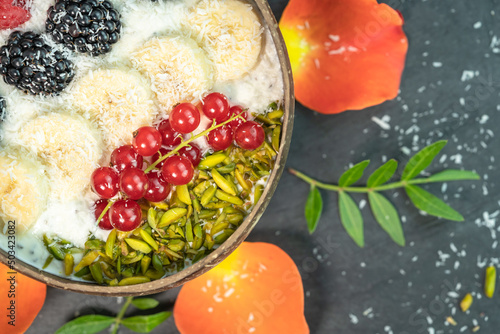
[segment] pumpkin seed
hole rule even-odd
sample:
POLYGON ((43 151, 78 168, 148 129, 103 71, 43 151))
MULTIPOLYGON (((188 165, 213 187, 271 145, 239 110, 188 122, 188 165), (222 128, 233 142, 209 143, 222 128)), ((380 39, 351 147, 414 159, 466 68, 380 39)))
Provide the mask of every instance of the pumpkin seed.
POLYGON ((281 136, 281 126, 276 126, 272 133, 272 139, 271 141, 273 149, 277 152, 279 151, 281 136))
POLYGON ((46 269, 51 263, 53 261, 54 257, 51 253, 46 259, 46 260, 42 268, 42 269, 46 269))
POLYGON ((176 221, 182 217, 187 214, 187 209, 183 208, 176 208, 168 210, 164 215, 163 215, 159 224, 158 223, 158 228, 162 228, 167 226, 176 221))
POLYGON ((200 161, 200 163, 198 166, 199 169, 207 169, 212 168, 221 163, 227 158, 227 155, 226 155, 222 153, 218 153, 210 156, 206 157, 200 161))
POLYGON ((212 169, 211 172, 213 178, 218 187, 224 191, 232 195, 236 195, 236 192, 233 185, 219 173, 216 169, 212 169))
POLYGON ((113 250, 114 248, 117 234, 117 230, 115 229, 113 229, 108 236, 105 246, 105 252, 108 257, 113 258, 114 258, 113 250))
POLYGON ((144 255, 145 254, 140 253, 138 254, 134 252, 132 252, 125 257, 123 257, 121 263, 126 265, 139 262, 140 261, 141 261, 144 255))
POLYGON ((151 235, 144 230, 141 229, 140 231, 140 235, 142 239, 146 242, 156 251, 158 251, 158 244, 151 236, 151 235))
POLYGON ((152 249, 146 242, 140 240, 129 238, 125 239, 125 240, 130 247, 137 251, 139 251, 145 254, 151 253, 152 249))
POLYGON ((492 298, 495 291, 496 281, 496 268, 493 266, 491 266, 486 269, 485 287, 484 288, 485 294, 488 298, 492 298))
POLYGON ((201 210, 200 215, 199 213, 199 218, 202 219, 210 219, 214 217, 217 213, 217 211, 213 210, 201 210))
POLYGON ((225 229, 225 230, 214 238, 214 242, 218 244, 222 244, 224 242, 233 234, 235 230, 233 229, 225 229))
POLYGON ((84 267, 88 266, 96 260, 99 255, 98 251, 96 250, 92 250, 82 257, 81 261, 79 263, 74 269, 75 272, 77 272, 81 270, 84 267))
POLYGON ((152 260, 151 257, 147 256, 144 256, 141 260, 141 271, 143 275, 145 274, 148 269, 150 264, 152 260))
POLYGON ((144 276, 136 276, 134 277, 128 277, 121 280, 118 284, 120 286, 132 285, 146 283, 150 282, 152 280, 148 277, 144 276))
POLYGON ((204 192, 200 200, 200 204, 203 206, 206 206, 212 199, 214 197, 217 190, 217 187, 215 186, 209 186, 204 192))
POLYGON ((70 254, 66 254, 64 258, 64 271, 66 276, 68 276, 72 274, 73 273, 74 261, 74 257, 70 254))
POLYGON ((159 271, 151 269, 149 269, 144 275, 149 278, 154 280, 159 279, 163 277, 165 273, 164 271, 159 271))
POLYGON ((234 171, 236 166, 236 164, 235 163, 231 163, 222 167, 216 168, 217 171, 222 174, 226 174, 234 171))
POLYGON ((263 193, 264 187, 264 186, 259 184, 255 187, 254 196, 254 205, 258 204, 257 203, 260 199, 263 193))
POLYGON ((78 271, 74 274, 76 277, 80 277, 80 278, 86 275, 90 274, 90 270, 88 266, 85 267, 78 271))
POLYGON ((243 205, 244 202, 239 197, 233 196, 223 191, 219 190, 217 190, 215 196, 219 199, 223 201, 231 203, 237 205, 243 205))
POLYGON ((470 307, 472 305, 473 299, 472 295, 469 292, 463 299, 460 304, 460 307, 463 312, 466 312, 470 307))
POLYGON ((283 110, 274 110, 276 111, 269 112, 267 115, 269 119, 280 119, 282 118, 284 114, 283 110))
POLYGON ((107 283, 109 286, 118 286, 119 280, 118 282, 118 278, 117 280, 116 278, 112 280, 107 283))
POLYGON ((158 271, 162 271, 163 269, 163 263, 159 255, 158 254, 154 254, 152 258, 152 263, 154 268, 158 271))
POLYGON ((191 205, 192 203, 191 199, 187 185, 181 185, 176 187, 176 193, 179 200, 188 205, 191 205))
POLYGON ((103 279, 103 275, 101 267, 99 263, 97 261, 89 266, 92 276, 95 281, 100 284, 103 284, 104 280, 103 279))
POLYGON ((235 171, 235 175, 236 179, 242 188, 248 191, 252 190, 251 189, 251 183, 243 178, 243 176, 241 172, 237 169, 235 171))

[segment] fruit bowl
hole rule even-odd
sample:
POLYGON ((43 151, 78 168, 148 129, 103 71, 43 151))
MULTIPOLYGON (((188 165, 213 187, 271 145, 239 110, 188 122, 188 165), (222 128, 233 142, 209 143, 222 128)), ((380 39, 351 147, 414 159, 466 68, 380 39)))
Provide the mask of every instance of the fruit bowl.
POLYGON ((146 283, 134 285, 120 286, 105 286, 64 278, 41 270, 16 258, 13 265, 11 259, 6 251, 0 249, 0 262, 8 264, 21 273, 54 287, 81 293, 108 296, 125 296, 146 295, 156 293, 179 286, 211 269, 219 263, 238 247, 246 238, 257 223, 264 212, 272 197, 284 168, 286 158, 290 145, 293 126, 294 99, 292 74, 285 45, 275 19, 266 0, 247 1, 253 6, 267 28, 276 48, 282 71, 283 85, 283 109, 284 113, 282 125, 281 143, 274 167, 261 196, 253 209, 230 237, 211 253, 192 265, 172 275, 146 283))

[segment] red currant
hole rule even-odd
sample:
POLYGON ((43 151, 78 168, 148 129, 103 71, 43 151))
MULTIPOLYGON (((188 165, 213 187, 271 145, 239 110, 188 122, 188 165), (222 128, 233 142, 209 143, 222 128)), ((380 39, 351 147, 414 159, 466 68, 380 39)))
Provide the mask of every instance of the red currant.
POLYGON ((138 168, 130 168, 123 171, 120 176, 120 187, 121 191, 125 193, 129 198, 133 200, 137 200, 143 197, 147 189, 148 179, 143 170, 138 168))
POLYGON ((212 120, 216 120, 217 123, 222 123, 230 118, 230 112, 229 103, 227 99, 223 94, 217 93, 212 93, 208 95, 203 99, 203 105, 202 110, 206 117, 212 120))
MULTIPOLYGON (((173 150, 166 148, 162 147, 158 152, 153 155, 152 161, 153 163, 157 161, 159 159, 167 154, 173 150)), ((160 169, 163 165, 165 161, 164 159, 163 161, 159 163, 156 167, 160 169)))
POLYGON ((142 218, 142 210, 138 203, 132 200, 117 200, 111 207, 109 211, 109 218, 112 226, 120 231, 131 231, 137 228, 141 224, 142 218))
POLYGON ((193 104, 189 103, 181 103, 174 108, 170 114, 169 121, 172 128, 175 131, 185 134, 193 132, 200 124, 200 114, 198 109, 193 104))
POLYGON ((91 177, 91 184, 94 191, 96 193, 102 198, 109 199, 116 195, 119 189, 118 185, 119 183, 119 176, 117 172, 113 168, 109 167, 101 167, 94 171, 91 177))
MULTIPOLYGON (((230 118, 234 117, 234 116, 238 115, 242 117, 246 120, 248 119, 247 112, 244 112, 242 107, 240 106, 234 106, 230 108, 230 118)), ((240 118, 237 118, 228 123, 228 125, 233 131, 234 132, 239 126, 245 122, 245 121, 240 118)))
POLYGON ((194 167, 198 166, 201 160, 201 151, 199 147, 193 144, 190 144, 190 145, 183 147, 178 151, 179 155, 189 159, 194 167))
POLYGON ((179 145, 182 141, 182 135, 174 130, 173 130, 171 125, 170 124, 169 120, 163 120, 158 126, 158 131, 161 133, 162 137, 162 144, 165 146, 175 146, 179 145))
POLYGON ((118 148, 113 151, 111 155, 111 165, 113 166, 120 172, 128 168, 134 167, 137 168, 142 168, 143 162, 143 157, 137 153, 134 149, 132 145, 126 145, 118 148))
POLYGON ((168 183, 176 185, 183 185, 188 184, 191 180, 194 174, 194 169, 192 164, 189 159, 179 156, 172 156, 167 158, 162 168, 162 176, 168 183))
MULTIPOLYGON (((106 207, 108 205, 108 201, 106 200, 101 199, 101 200, 96 201, 94 205, 94 212, 96 221, 98 220, 103 211, 106 207)), ((111 224, 108 213, 105 213, 98 225, 101 229, 106 230, 110 230, 114 228, 111 224)))
POLYGON ((133 142, 133 146, 136 152, 142 156, 151 156, 155 154, 160 149, 162 142, 162 136, 160 132, 156 129, 152 127, 145 126, 138 129, 134 134, 133 142))
POLYGON ((168 196, 170 192, 170 186, 163 178, 160 171, 155 170, 148 173, 147 176, 149 183, 148 188, 144 197, 147 200, 153 202, 160 202, 165 200, 168 196))
POLYGON ((235 139, 237 144, 244 149, 248 150, 252 150, 256 149, 261 146, 264 142, 265 137, 265 133, 261 125, 253 121, 248 121, 240 125, 236 130, 235 135, 235 139))
POLYGON ((223 126, 210 131, 207 137, 208 143, 215 151, 225 150, 232 144, 233 140, 233 132, 229 126, 223 126))

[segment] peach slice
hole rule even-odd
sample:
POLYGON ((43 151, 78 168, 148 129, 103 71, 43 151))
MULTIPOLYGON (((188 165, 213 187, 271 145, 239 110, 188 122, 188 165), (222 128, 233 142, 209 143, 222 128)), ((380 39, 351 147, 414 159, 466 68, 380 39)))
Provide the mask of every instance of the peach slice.
POLYGON ((295 92, 297 100, 307 107, 325 114, 339 113, 346 110, 357 110, 382 103, 397 96, 408 47, 408 41, 402 28, 403 19, 400 13, 385 4, 378 4, 376 0, 291 0, 287 6, 280 21, 280 27, 288 49, 295 83, 295 92))
POLYGON ((310 333, 304 315, 304 301, 302 281, 298 270, 292 259, 280 248, 272 244, 244 242, 241 246, 215 268, 203 275, 185 284, 179 294, 174 309, 174 318, 179 331, 183 334, 211 334, 215 333, 228 334, 248 333, 265 334, 287 333, 302 334, 310 333))
POLYGON ((46 297, 46 285, 21 274, 0 263, 0 275, 1 279, 0 290, 1 301, 0 306, 4 314, 0 323, 0 333, 19 334, 24 333, 30 326, 42 308, 46 297))

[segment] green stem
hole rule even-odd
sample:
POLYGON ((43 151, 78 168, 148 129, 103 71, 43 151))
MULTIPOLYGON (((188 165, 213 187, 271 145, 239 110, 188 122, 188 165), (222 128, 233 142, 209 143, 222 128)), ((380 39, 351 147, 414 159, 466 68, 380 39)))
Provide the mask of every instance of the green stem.
POLYGON ((115 322, 111 334, 116 334, 118 330, 120 322, 121 322, 126 311, 130 305, 133 299, 133 297, 127 297, 125 304, 123 306, 117 316, 115 320, 115 322))
POLYGON ((197 135, 193 136, 189 139, 184 141, 180 144, 174 149, 160 158, 149 166, 145 171, 146 174, 151 171, 160 163, 164 160, 178 152, 182 148, 187 146, 193 141, 199 138, 206 136, 210 132, 218 128, 223 126, 236 119, 242 119, 244 122, 245 120, 241 115, 243 112, 239 114, 232 117, 226 121, 222 123, 216 125, 212 125, 211 127, 197 135))
POLYGON ((427 178, 422 178, 395 182, 370 188, 366 187, 356 186, 358 187, 341 187, 337 185, 328 184, 320 182, 294 169, 290 168, 289 172, 293 175, 312 185, 322 189, 339 192, 344 191, 348 192, 363 193, 367 193, 377 191, 382 191, 394 189, 398 188, 402 188, 408 185, 423 184, 435 182, 440 182, 438 181, 434 181, 427 178))
POLYGON ((102 212, 97 220, 96 226, 97 225, 98 225, 103 218, 105 214, 109 211, 110 207, 113 205, 115 201, 112 201, 110 200, 107 205, 102 212))

